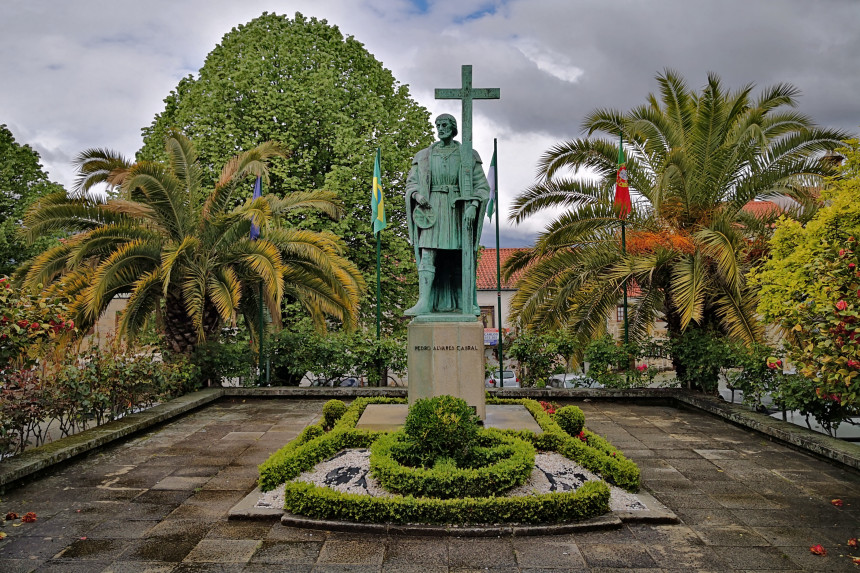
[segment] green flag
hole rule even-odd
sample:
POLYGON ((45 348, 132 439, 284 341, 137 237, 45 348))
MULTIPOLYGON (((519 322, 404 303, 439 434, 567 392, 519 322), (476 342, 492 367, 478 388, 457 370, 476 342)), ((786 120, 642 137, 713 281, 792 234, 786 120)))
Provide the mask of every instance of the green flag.
POLYGON ((372 190, 372 199, 371 203, 372 209, 373 233, 376 234, 387 226, 387 221, 381 184, 381 170, 380 166, 381 154, 380 148, 377 148, 375 157, 372 190))
POLYGON ((490 191, 489 200, 487 206, 487 213, 491 222, 495 212, 497 199, 496 195, 497 193, 496 186, 496 165, 497 161, 496 152, 495 149, 490 165, 488 175, 488 180, 490 191))

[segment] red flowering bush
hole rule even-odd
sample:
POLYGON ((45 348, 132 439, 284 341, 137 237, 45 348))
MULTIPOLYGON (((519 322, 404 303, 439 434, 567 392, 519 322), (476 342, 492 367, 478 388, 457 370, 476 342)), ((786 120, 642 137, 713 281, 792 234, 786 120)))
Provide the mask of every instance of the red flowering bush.
POLYGON ((858 260, 855 237, 848 238, 843 249, 830 248, 821 252, 820 256, 807 263, 811 271, 827 283, 822 288, 822 296, 806 298, 793 305, 793 310, 786 314, 782 322, 786 326, 791 325, 792 338, 797 342, 789 347, 788 357, 797 365, 798 372, 809 381, 819 400, 833 402, 847 408, 860 407, 860 320, 860 301, 855 294, 860 286, 860 278, 848 267, 849 260, 858 260))
POLYGON ((759 311, 766 319, 779 324, 784 330, 787 342, 787 357, 797 368, 799 379, 786 380, 783 405, 815 417, 828 431, 837 427, 842 420, 860 411, 860 282, 857 269, 860 259, 857 239, 860 235, 860 147, 856 139, 839 151, 845 158, 840 178, 831 180, 822 191, 822 199, 827 202, 805 226, 796 221, 780 220, 770 244, 772 256, 761 269, 753 273, 750 281, 761 288, 759 311))
POLYGON ((542 408, 546 413, 550 415, 554 415, 558 409, 558 405, 557 404, 544 401, 540 401, 539 403, 542 408))
POLYGON ((44 299, 14 287, 7 277, 0 277, 0 373, 9 368, 23 368, 32 365, 39 356, 44 354, 51 345, 74 332, 74 322, 65 318, 67 309, 61 301, 44 299))
POLYGON ((65 436, 93 425, 98 425, 192 390, 199 384, 198 370, 184 356, 174 356, 164 360, 151 349, 114 347, 105 350, 95 347, 83 353, 69 353, 63 358, 41 361, 37 366, 24 369, 9 369, 0 380, 0 458, 23 451, 26 447, 44 444, 48 429, 58 423, 61 435, 65 436))

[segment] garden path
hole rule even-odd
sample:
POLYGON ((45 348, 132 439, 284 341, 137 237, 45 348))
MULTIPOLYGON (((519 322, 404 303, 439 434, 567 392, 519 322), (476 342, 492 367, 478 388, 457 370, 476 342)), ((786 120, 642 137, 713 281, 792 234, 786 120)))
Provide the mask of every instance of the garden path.
POLYGON ((225 399, 170 423, 76 461, 1 496, 0 512, 36 512, 37 522, 0 528, 9 536, 0 542, 0 569, 5 573, 29 571, 120 572, 261 572, 265 571, 338 572, 406 572, 435 573, 481 570, 502 573, 635 570, 656 572, 708 570, 858 571, 848 555, 847 540, 860 534, 860 476, 786 447, 702 413, 668 407, 611 402, 581 402, 589 428, 605 436, 641 466, 644 487, 676 513, 683 522, 676 525, 626 525, 617 530, 544 537, 493 538, 399 537, 320 532, 288 528, 278 524, 227 521, 227 512, 253 488, 259 464, 321 414, 323 400, 225 399), (829 551, 825 557, 811 554, 810 547, 819 543, 829 551), (836 498, 844 500, 841 509, 830 502, 836 498))

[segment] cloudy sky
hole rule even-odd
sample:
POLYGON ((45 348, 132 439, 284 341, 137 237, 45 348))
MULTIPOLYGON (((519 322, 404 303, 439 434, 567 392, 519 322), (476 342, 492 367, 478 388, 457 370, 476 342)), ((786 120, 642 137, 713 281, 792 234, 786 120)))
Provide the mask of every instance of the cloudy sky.
MULTIPOLYGON (((434 87, 459 87, 461 64, 473 64, 475 87, 500 87, 502 100, 475 102, 475 146, 488 163, 494 136, 499 140, 500 191, 503 210, 513 195, 534 181, 536 160, 552 143, 579 136, 583 116, 596 107, 632 108, 656 89, 655 74, 668 67, 680 71, 692 86, 703 86, 708 70, 718 73, 728 86, 789 82, 801 89, 800 110, 822 125, 860 132, 860 0, 299 0, 72 0, 0 0, 0 123, 6 123, 20 143, 29 143, 38 151, 51 178, 69 187, 74 179, 70 160, 85 147, 109 147, 131 156, 141 145, 140 131, 163 107, 162 100, 185 74, 196 74, 207 54, 231 28, 266 12, 323 17, 360 41, 433 113, 460 113, 456 102, 433 100, 434 87)), ((527 245, 546 220, 535 219, 517 227, 502 226, 502 246, 527 245)), ((484 245, 495 245, 485 225, 484 245)))

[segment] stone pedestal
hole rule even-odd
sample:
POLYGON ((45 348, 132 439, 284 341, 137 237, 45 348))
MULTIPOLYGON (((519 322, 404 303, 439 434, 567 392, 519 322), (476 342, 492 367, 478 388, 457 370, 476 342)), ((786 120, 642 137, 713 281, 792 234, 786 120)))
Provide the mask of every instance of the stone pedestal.
POLYGON ((418 399, 442 395, 450 395, 461 398, 474 408, 481 421, 485 419, 485 402, 483 336, 483 324, 472 317, 470 321, 448 322, 424 321, 419 317, 408 325, 408 396, 410 405, 418 399))

